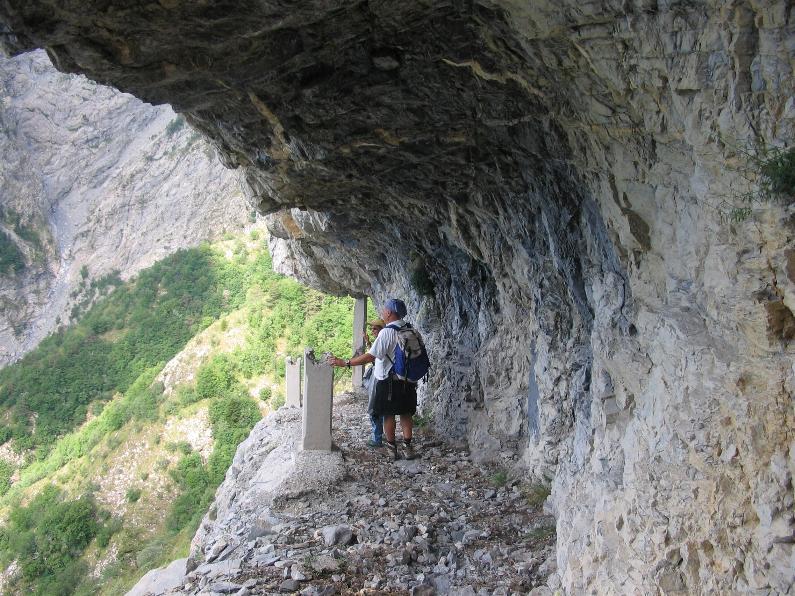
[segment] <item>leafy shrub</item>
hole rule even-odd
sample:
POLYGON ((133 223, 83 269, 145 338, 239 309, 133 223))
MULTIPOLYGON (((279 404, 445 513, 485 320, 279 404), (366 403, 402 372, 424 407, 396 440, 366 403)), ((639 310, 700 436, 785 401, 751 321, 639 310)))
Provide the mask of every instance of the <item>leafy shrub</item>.
POLYGON ((183 406, 194 403, 200 399, 194 387, 189 385, 180 385, 175 389, 176 401, 183 406))
POLYGON ((228 357, 222 354, 214 357, 205 365, 200 368, 197 374, 196 393, 199 399, 205 399, 221 397, 229 390, 235 380, 234 373, 234 368, 228 357))
MULTIPOLYGON (((739 150, 747 158, 747 166, 740 172, 755 186, 754 190, 735 197, 741 204, 728 204, 730 208, 728 215, 730 220, 737 222, 745 220, 752 212, 751 205, 755 203, 764 203, 774 201, 783 201, 788 204, 795 200, 795 147, 786 148, 770 147, 763 146, 753 153, 743 150, 739 150)), ((724 201, 722 205, 728 205, 724 201)))
POLYGON ((549 523, 540 525, 535 528, 529 533, 528 537, 531 542, 535 542, 546 541, 552 538, 556 535, 556 526, 552 523, 549 523))
POLYGON ((23 254, 10 236, 3 231, 0 231, 0 274, 8 275, 20 272, 25 266, 25 262, 23 254))
POLYGON ((243 377, 249 379, 265 370, 266 364, 269 360, 261 349, 248 349, 239 351, 236 355, 237 363, 238 368, 243 377))
POLYGON ((272 391, 271 387, 267 386, 266 386, 261 389, 259 393, 259 397, 262 401, 267 402, 271 400, 272 395, 272 391))
POLYGON ((171 452, 175 452, 179 451, 184 455, 190 454, 193 450, 191 444, 187 441, 181 441, 177 442, 171 442, 166 445, 166 449, 171 452))
POLYGON ((182 493, 174 500, 166 519, 166 526, 169 531, 176 533, 186 526, 197 527, 200 520, 212 498, 213 492, 207 471, 198 453, 192 453, 182 458, 175 469, 170 473, 182 493))
POLYGON ((139 488, 129 488, 126 493, 126 500, 131 503, 136 503, 140 498, 143 491, 139 488))
POLYGON ((286 398, 283 392, 277 391, 272 399, 271 406, 273 410, 276 410, 283 406, 286 402, 286 398))
POLYGON ((763 152, 759 159, 759 168, 761 176, 761 191, 770 197, 783 196, 791 198, 795 197, 795 148, 784 149, 774 148, 763 152))
POLYGON ((208 475, 210 482, 213 486, 218 486, 224 480, 225 474, 232 462, 238 445, 229 443, 231 444, 220 444, 215 446, 211 455, 208 459, 207 466, 208 475))
POLYGON ((498 470, 492 475, 491 479, 492 483, 497 487, 501 487, 506 485, 508 478, 507 472, 503 470, 498 470))
POLYGON ((147 570, 155 568, 161 563, 165 554, 167 553, 169 546, 167 537, 156 537, 144 544, 135 556, 137 567, 141 570, 147 570))
POLYGON ((159 403, 163 395, 164 387, 162 383, 155 383, 150 385, 152 378, 158 374, 161 367, 153 367, 141 375, 125 394, 125 400, 128 405, 130 417, 134 419, 151 421, 157 418, 159 403))
POLYGON ((209 409, 209 416, 212 427, 213 438, 216 444, 237 446, 241 441, 247 437, 251 429, 261 417, 261 413, 253 400, 245 396, 237 394, 215 401, 209 409))
POLYGON ((10 463, 5 460, 0 459, 0 496, 1 496, 7 493, 11 486, 11 478, 14 472, 14 467, 10 463))
POLYGON ((119 518, 110 518, 99 530, 97 534, 97 543, 99 547, 106 548, 114 534, 116 534, 122 527, 123 521, 119 518))
POLYGON ((85 496, 72 500, 64 500, 59 490, 52 486, 48 486, 35 496, 27 507, 17 506, 11 509, 7 527, 3 529, 0 547, 5 560, 17 560, 21 570, 23 582, 30 584, 36 580, 37 593, 51 594, 68 593, 77 585, 85 574, 85 568, 79 561, 80 556, 102 527, 100 520, 101 515, 92 498, 85 496))
POLYGON ((526 488, 524 492, 528 505, 532 508, 537 508, 541 507, 551 492, 551 490, 549 486, 541 484, 535 484, 526 488))
POLYGON ((433 413, 428 410, 424 410, 416 414, 413 418, 414 428, 424 428, 428 426, 433 420, 433 413))

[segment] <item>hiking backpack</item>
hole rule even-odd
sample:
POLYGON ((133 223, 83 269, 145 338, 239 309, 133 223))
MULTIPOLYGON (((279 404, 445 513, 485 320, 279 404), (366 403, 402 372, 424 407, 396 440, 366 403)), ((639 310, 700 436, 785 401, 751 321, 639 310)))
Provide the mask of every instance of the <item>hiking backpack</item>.
POLYGON ((391 373, 398 379, 410 382, 415 384, 427 375, 430 367, 429 357, 420 333, 407 323, 402 328, 391 324, 386 327, 393 329, 397 332, 398 340, 396 348, 394 361, 389 359, 392 365, 391 373))

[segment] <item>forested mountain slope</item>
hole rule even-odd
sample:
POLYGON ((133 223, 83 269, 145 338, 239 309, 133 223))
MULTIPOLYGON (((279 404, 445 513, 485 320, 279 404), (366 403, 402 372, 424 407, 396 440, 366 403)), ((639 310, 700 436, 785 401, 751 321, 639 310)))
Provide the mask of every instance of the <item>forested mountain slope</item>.
POLYGON ((188 544, 236 450, 256 421, 283 402, 284 356, 302 352, 304 344, 343 354, 351 349, 352 299, 328 297, 273 272, 265 239, 255 227, 244 235, 178 252, 146 269, 129 282, 109 284, 113 289, 73 325, 48 338, 19 362, 0 371, 0 517, 0 558, 3 564, 2 591, 14 594, 121 594, 149 569, 187 553, 188 544))

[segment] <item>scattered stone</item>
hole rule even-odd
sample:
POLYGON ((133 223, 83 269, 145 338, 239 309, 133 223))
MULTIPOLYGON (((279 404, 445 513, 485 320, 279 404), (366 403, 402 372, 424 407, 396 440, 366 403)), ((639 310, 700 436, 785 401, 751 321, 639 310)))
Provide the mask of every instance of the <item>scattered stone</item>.
POLYGON ((339 592, 336 587, 332 585, 321 586, 310 586, 301 591, 300 594, 303 596, 333 596, 339 592))
POLYGON ((305 571, 301 565, 293 565, 290 569, 290 577, 297 581, 307 581, 308 577, 305 571))
POLYGON ((300 584, 297 580, 291 579, 285 579, 279 586, 279 591, 284 593, 288 593, 298 591, 300 588, 300 584))
POLYGON ((321 530, 324 541, 327 546, 340 545, 346 545, 350 544, 353 538, 353 535, 350 527, 345 525, 339 525, 337 526, 329 526, 325 527, 321 530))
POLYGON ((253 565, 259 567, 264 567, 273 565, 278 562, 281 558, 277 555, 273 555, 265 554, 261 555, 255 556, 252 560, 253 565))
POLYGON ((231 576, 237 574, 241 569, 242 563, 241 559, 230 559, 230 560, 211 563, 206 563, 196 568, 191 575, 207 577, 208 582, 223 575, 231 576))
MULTIPOLYGON (((546 542, 530 537, 542 527, 550 527, 550 519, 528 506, 514 484, 497 490, 490 484, 495 471, 477 465, 441 444, 425 459, 393 465, 365 447, 367 432, 360 404, 347 410, 335 405, 335 413, 345 416, 345 422, 334 426, 334 439, 348 463, 345 479, 335 483, 330 492, 264 505, 254 503, 226 517, 223 526, 205 534, 214 538, 208 555, 219 559, 199 566, 189 576, 185 594, 231 594, 246 590, 252 594, 299 591, 306 596, 377 591, 382 593, 482 595, 501 594, 526 594, 537 585, 556 591, 553 537, 546 542), (420 483, 408 471, 414 468, 434 479, 432 483, 420 483), (249 536, 239 545, 230 536, 249 536)), ((237 503, 246 500, 243 490, 237 490, 237 503)), ((208 552, 199 541, 198 552, 208 552)), ((287 433, 288 424, 280 428, 287 433)))
POLYGON ((218 559, 222 553, 224 553, 229 546, 227 542, 223 540, 221 540, 214 545, 211 549, 207 557, 206 562, 211 563, 218 559))
POLYGON ((186 563, 187 559, 180 559, 175 561, 163 568, 151 570, 144 575, 128 594, 135 596, 143 596, 150 593, 163 593, 181 586, 183 583, 186 572, 186 563))
POLYGON ((326 555, 321 555, 312 561, 310 565, 312 569, 319 573, 332 572, 337 571, 340 566, 339 562, 333 557, 326 555))
POLYGON ((438 593, 443 594, 448 594, 450 591, 451 583, 449 577, 443 574, 440 574, 432 578, 433 585, 438 593))
POLYGON ((209 586, 210 591, 222 594, 230 594, 238 592, 243 587, 242 585, 229 582, 217 582, 219 583, 214 583, 209 586))

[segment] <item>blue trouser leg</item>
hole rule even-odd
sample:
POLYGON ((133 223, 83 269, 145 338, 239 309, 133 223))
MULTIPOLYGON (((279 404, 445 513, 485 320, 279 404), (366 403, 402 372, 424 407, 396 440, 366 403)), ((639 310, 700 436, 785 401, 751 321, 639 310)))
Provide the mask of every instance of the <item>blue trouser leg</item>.
POLYGON ((370 418, 372 430, 372 440, 377 443, 382 442, 383 436, 383 416, 377 415, 370 413, 370 418))

